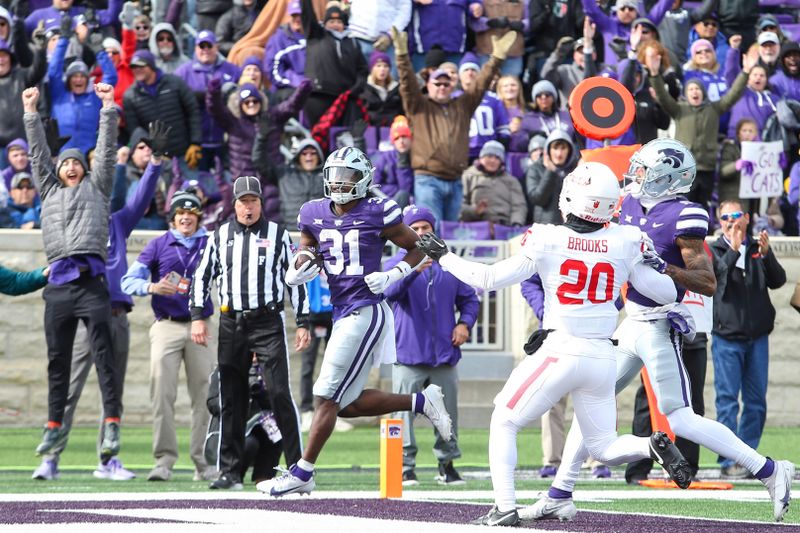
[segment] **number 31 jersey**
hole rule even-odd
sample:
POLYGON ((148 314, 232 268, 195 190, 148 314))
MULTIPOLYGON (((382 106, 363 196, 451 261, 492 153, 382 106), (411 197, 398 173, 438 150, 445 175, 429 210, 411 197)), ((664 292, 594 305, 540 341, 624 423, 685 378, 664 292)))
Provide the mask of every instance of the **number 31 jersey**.
POLYGON ((523 253, 535 262, 537 271, 541 278, 545 294, 543 328, 565 332, 572 336, 591 339, 611 337, 615 331, 619 312, 615 304, 623 284, 628 280, 635 265, 641 261, 643 234, 638 228, 613 224, 592 233, 578 233, 565 226, 534 224, 528 231, 523 241, 523 253))
POLYGON ((402 222, 402 211, 395 201, 369 196, 361 201, 352 209, 340 217, 333 213, 331 200, 326 198, 306 202, 301 208, 298 217, 298 228, 303 232, 314 237, 324 258, 324 265, 328 278, 334 320, 347 315, 357 308, 380 302, 384 296, 373 294, 364 281, 364 275, 381 270, 381 260, 386 239, 380 236, 384 229, 402 222))

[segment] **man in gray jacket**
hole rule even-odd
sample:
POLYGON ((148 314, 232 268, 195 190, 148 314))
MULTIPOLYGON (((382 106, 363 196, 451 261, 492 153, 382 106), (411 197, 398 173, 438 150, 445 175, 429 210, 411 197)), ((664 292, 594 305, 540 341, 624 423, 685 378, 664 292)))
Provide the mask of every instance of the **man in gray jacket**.
POLYGON ((103 464, 120 452, 121 383, 113 363, 110 322, 111 312, 110 299, 105 275, 109 230, 110 200, 116 155, 118 114, 115 108, 113 86, 101 83, 93 87, 102 104, 93 172, 89 173, 84 155, 78 149, 68 149, 60 154, 54 167, 42 121, 37 112, 39 90, 33 86, 22 93, 26 134, 29 141, 33 173, 42 199, 41 221, 45 252, 50 266, 49 284, 43 295, 45 302, 45 332, 48 349, 48 420, 42 441, 35 451, 41 456, 64 444, 68 434, 62 424, 68 394, 73 343, 79 319, 86 324, 98 373, 105 416, 100 454, 103 464))

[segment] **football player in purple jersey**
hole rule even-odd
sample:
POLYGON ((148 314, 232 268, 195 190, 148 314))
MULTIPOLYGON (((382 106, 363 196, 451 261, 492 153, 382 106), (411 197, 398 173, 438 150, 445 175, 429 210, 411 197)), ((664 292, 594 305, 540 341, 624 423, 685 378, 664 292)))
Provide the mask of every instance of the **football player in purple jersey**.
MULTIPOLYGON (((766 486, 772 501, 775 521, 781 521, 788 509, 795 466, 788 461, 775 461, 759 454, 744 443, 723 424, 696 414, 692 410, 688 376, 681 357, 682 335, 693 338, 693 320, 682 304, 659 305, 631 287, 627 294, 626 317, 615 333, 618 343, 616 392, 625 388, 645 365, 659 405, 676 435, 697 443, 743 466, 766 486)), ((683 195, 690 190, 696 174, 695 159, 686 146, 672 139, 656 139, 646 144, 632 156, 627 178, 631 180, 629 194, 623 201, 620 213, 620 224, 637 226, 652 239, 653 252, 645 251, 645 263, 674 279, 680 301, 686 289, 711 297, 716 290, 716 280, 710 260, 704 249, 704 239, 708 230, 708 212, 699 204, 687 201, 683 195)), ((588 456, 579 425, 574 422, 566 441, 561 465, 548 493, 533 505, 519 512, 520 518, 571 520, 578 512, 571 497, 581 464, 588 456)))
MULTIPOLYGON (((346 417, 376 416, 398 411, 413 411, 428 417, 446 441, 451 439, 451 418, 444 406, 441 388, 433 384, 417 394, 393 394, 374 389, 363 389, 371 368, 382 363, 393 363, 396 358, 392 312, 382 293, 391 284, 409 275, 424 258, 424 254, 416 248, 417 234, 402 222, 402 210, 394 201, 372 195, 369 190, 373 175, 373 165, 363 152, 353 147, 345 147, 331 153, 324 166, 323 173, 325 198, 305 203, 300 210, 297 223, 301 233, 301 250, 311 250, 322 255, 333 304, 333 328, 325 352, 320 373, 313 390, 317 402, 307 444, 301 459, 280 477, 257 484, 257 489, 277 498, 292 493, 308 493, 315 488, 314 465, 339 416, 346 417), (405 258, 387 272, 381 271, 382 251, 387 240, 408 251, 405 258)), ((287 273, 286 284, 296 286, 311 280, 321 271, 318 261, 307 261, 298 268, 294 259, 287 273)))

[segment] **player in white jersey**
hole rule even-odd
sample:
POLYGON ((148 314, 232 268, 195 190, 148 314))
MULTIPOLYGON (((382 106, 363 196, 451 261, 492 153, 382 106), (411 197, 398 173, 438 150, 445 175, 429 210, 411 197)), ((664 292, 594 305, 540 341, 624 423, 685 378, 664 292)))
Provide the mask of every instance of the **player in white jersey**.
MULTIPOLYGON (((696 414, 692 410, 688 375, 681 358, 681 333, 693 333, 691 325, 681 323, 680 307, 663 306, 642 294, 636 284, 627 292, 626 317, 613 337, 619 340, 617 365, 616 390, 621 391, 638 373, 645 364, 658 404, 676 435, 697 443, 742 465, 766 485, 772 501, 775 521, 780 521, 788 509, 795 466, 787 461, 775 461, 759 454, 743 442, 723 424, 696 414)), ((630 194, 623 200, 620 212, 620 223, 646 232, 658 255, 645 259, 655 268, 673 278, 682 299, 684 288, 710 296, 715 290, 715 277, 703 245, 708 226, 708 214, 700 205, 687 201, 681 194, 689 191, 695 176, 695 161, 690 151, 677 140, 657 139, 644 145, 632 158, 628 175, 633 181, 630 194)), ((577 512, 571 497, 581 465, 590 452, 581 442, 581 430, 586 430, 581 420, 570 429, 558 472, 548 493, 533 505, 519 512, 522 518, 570 520, 577 512)))
POLYGON ((638 228, 608 225, 619 197, 618 182, 612 171, 598 162, 579 165, 565 180, 560 198, 560 210, 567 215, 564 226, 534 224, 527 233, 520 253, 493 265, 474 263, 449 252, 444 242, 433 234, 424 235, 416 245, 462 282, 488 290, 511 286, 539 272, 545 292, 543 331, 547 333, 538 349, 515 368, 501 392, 495 398, 490 430, 489 457, 496 506, 473 523, 488 525, 515 525, 519 520, 515 502, 514 473, 517 459, 516 436, 520 430, 540 417, 565 395, 571 392, 576 417, 585 429, 586 443, 593 457, 606 464, 616 465, 650 456, 667 469, 680 486, 688 487, 692 471, 678 450, 664 433, 656 433, 650 438, 616 435, 616 408, 614 396, 615 352, 611 339, 619 315, 614 303, 624 282, 629 281, 652 299, 666 304, 675 300, 677 292, 671 279, 658 273, 643 262, 642 250, 646 237, 638 228))

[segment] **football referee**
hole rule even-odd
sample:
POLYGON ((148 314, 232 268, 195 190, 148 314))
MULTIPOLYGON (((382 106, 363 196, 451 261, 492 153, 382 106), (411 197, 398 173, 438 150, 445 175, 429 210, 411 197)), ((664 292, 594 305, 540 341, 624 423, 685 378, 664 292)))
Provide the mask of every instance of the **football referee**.
MULTIPOLYGON (((225 223, 211 235, 194 275, 190 298, 192 320, 191 333, 193 342, 205 345, 209 335, 202 317, 203 304, 209 293, 212 280, 217 282, 221 315, 219 324, 218 357, 220 390, 221 432, 218 459, 219 479, 210 485, 211 489, 241 489, 246 418, 249 398, 248 373, 254 352, 261 366, 265 383, 282 435, 284 456, 289 465, 301 458, 302 446, 299 428, 299 415, 290 392, 284 313, 285 274, 292 256, 290 236, 285 227, 262 218, 262 192, 258 178, 243 175, 234 182, 235 219, 225 223)), ((288 288, 296 319, 295 350, 303 350, 309 343, 308 318, 309 308, 305 287, 288 288)))

